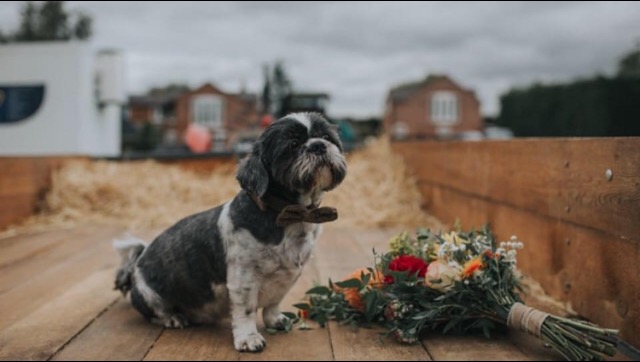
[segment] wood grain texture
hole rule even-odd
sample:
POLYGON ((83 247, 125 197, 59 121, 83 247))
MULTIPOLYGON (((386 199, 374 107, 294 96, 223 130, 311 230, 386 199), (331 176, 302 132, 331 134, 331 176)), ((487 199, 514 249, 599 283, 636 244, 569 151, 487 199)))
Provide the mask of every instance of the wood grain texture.
MULTIPOLYGON (((0 294, 0 360, 142 360, 397 360, 462 359, 522 359, 523 354, 532 359, 548 359, 538 345, 531 349, 531 337, 525 336, 524 342, 513 338, 490 341, 474 337, 434 337, 424 342, 425 349, 420 345, 412 346, 400 345, 392 339, 379 340, 379 329, 352 329, 332 323, 328 328, 321 328, 312 322, 310 331, 295 330, 291 333, 271 335, 264 333, 268 345, 264 352, 257 354, 245 354, 234 351, 229 318, 225 319, 218 326, 192 327, 182 330, 165 330, 145 321, 112 287, 117 258, 110 245, 110 240, 121 232, 119 228, 94 226, 67 232, 67 242, 55 242, 53 249, 69 250, 87 244, 84 251, 59 259, 42 259, 43 267, 33 266, 34 274, 4 294, 0 294), (72 247, 71 237, 84 241, 72 247)), ((294 311, 292 304, 300 301, 306 291, 318 281, 324 283, 329 276, 338 280, 356 268, 370 264, 372 247, 384 252, 388 241, 399 230, 371 231, 328 228, 318 242, 317 252, 282 303, 283 310, 294 311)), ((61 231, 0 240, 0 255, 3 250, 12 250, 5 272, 29 262, 31 254, 49 233, 53 239, 65 234, 61 231), (16 249, 24 241, 24 250, 16 249)), ((150 241, 158 232, 151 231, 137 236, 150 241)), ((259 330, 265 329, 259 321, 259 330)))
POLYGON ((89 275, 84 279, 65 292, 50 300, 32 313, 6 328, 0 331, 0 360, 44 360, 49 358, 75 335, 87 325, 102 311, 115 301, 117 297, 109 287, 113 281, 113 270, 102 270, 89 275))
MULTIPOLYGON (((28 259, 23 263, 9 267, 0 274, 4 282, 0 286, 4 292, 0 296, 0 329, 4 329, 24 318, 81 281, 88 275, 100 270, 107 270, 114 275, 117 258, 111 247, 110 239, 120 232, 119 228, 108 227, 100 229, 93 227, 91 234, 84 234, 81 239, 82 231, 76 234, 70 233, 69 237, 73 236, 92 246, 74 253, 62 243, 57 246, 65 251, 61 253, 54 249, 47 255, 36 259, 35 264, 28 259), (20 280, 19 284, 10 279, 4 279, 5 276, 11 276, 20 280), (6 286, 11 284, 11 288, 6 286)), ((115 298, 118 294, 112 291, 113 280, 105 287, 110 290, 115 298)), ((76 302, 70 300, 71 305, 76 302)))
POLYGON ((435 334, 436 333, 427 335, 422 338, 422 342, 426 349, 434 360, 447 361, 478 361, 539 360, 537 355, 525 353, 512 343, 508 336, 504 334, 493 333, 490 339, 477 335, 455 336, 435 334))
POLYGON ((362 328, 354 329, 347 326, 338 325, 337 323, 331 321, 329 328, 331 335, 331 340, 334 350, 336 360, 349 360, 353 361, 358 360, 395 361, 429 361, 433 359, 421 344, 413 345, 404 345, 397 342, 391 337, 386 338, 382 335, 387 332, 381 328, 362 328))
POLYGON ((0 270, 6 269, 0 275, 0 295, 5 293, 24 282, 35 277, 42 275, 55 269, 64 264, 65 260, 70 258, 78 260, 83 258, 87 252, 95 252, 96 240, 90 237, 91 233, 95 232, 95 227, 89 227, 67 231, 58 236, 45 234, 38 244, 40 244, 39 248, 31 249, 35 246, 28 243, 15 245, 11 248, 0 247, 0 251, 4 252, 6 248, 8 256, 24 254, 21 258, 15 259, 7 262, 10 264, 0 270))
POLYGON ((159 336, 163 329, 146 321, 130 304, 127 299, 121 298, 109 310, 102 314, 92 323, 69 343, 66 347, 51 359, 57 361, 85 361, 89 360, 98 361, 116 360, 121 361, 142 360, 148 351, 159 336))
POLYGON ((638 217, 640 213, 640 138, 601 138, 597 139, 521 139, 510 141, 459 142, 399 142, 393 144, 393 149, 403 157, 412 171, 420 181, 465 192, 476 197, 495 201, 586 227, 598 229, 616 236, 639 240, 640 224, 638 217), (605 176, 606 169, 612 171, 612 179, 608 180, 605 176))

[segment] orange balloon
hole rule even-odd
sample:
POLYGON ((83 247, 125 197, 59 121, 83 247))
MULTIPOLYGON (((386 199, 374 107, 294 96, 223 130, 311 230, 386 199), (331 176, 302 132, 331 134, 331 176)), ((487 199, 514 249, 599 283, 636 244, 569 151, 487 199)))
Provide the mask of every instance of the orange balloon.
POLYGON ((195 153, 202 153, 207 152, 211 150, 211 144, 212 138, 211 134, 208 129, 200 125, 196 124, 190 124, 187 129, 184 136, 185 142, 191 151, 195 153))

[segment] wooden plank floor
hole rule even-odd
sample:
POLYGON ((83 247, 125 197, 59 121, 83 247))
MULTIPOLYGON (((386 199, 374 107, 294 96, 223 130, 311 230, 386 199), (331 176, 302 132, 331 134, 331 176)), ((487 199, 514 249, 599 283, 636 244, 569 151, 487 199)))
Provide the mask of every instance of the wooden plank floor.
MULTIPOLYGON (((112 226, 86 226, 70 230, 58 230, 0 240, 0 360, 385 360, 558 360, 560 356, 542 347, 539 341, 518 333, 494 336, 490 341, 479 336, 456 337, 433 334, 424 337, 420 345, 410 346, 400 345, 389 339, 380 341, 377 330, 365 329, 355 330, 334 324, 322 329, 311 323, 313 329, 308 331, 295 330, 287 334, 265 335, 268 347, 260 354, 237 353, 234 349, 228 320, 217 326, 187 328, 183 330, 169 330, 149 324, 116 292, 112 290, 114 274, 118 259, 111 249, 111 239, 123 233, 121 228, 112 226)), ((314 282, 326 282, 327 278, 340 279, 357 267, 372 265, 372 248, 384 250, 391 231, 359 231, 327 227, 318 244, 316 252, 299 280, 284 300, 284 310, 295 311, 291 305, 299 301, 314 282)), ((149 232, 139 235, 151 240, 155 233, 149 232)))

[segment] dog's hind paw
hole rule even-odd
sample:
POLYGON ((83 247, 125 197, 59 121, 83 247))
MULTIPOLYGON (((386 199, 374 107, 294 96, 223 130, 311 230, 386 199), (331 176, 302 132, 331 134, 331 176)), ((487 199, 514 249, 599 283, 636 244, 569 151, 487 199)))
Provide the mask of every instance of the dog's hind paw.
POLYGON ((242 352, 260 352, 266 347, 266 343, 263 337, 258 333, 253 333, 241 338, 235 338, 234 343, 236 350, 242 352))
POLYGON ((171 315, 163 318, 157 318, 152 320, 153 323, 163 326, 167 328, 176 329, 182 329, 189 326, 189 322, 188 322, 187 318, 180 314, 171 315))

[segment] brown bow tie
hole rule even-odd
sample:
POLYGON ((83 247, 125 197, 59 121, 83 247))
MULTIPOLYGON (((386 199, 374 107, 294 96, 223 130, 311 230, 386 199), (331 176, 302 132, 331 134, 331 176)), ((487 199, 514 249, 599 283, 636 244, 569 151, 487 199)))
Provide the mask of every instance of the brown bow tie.
POLYGON ((283 208, 276 220, 276 224, 280 227, 285 227, 298 222, 321 223, 335 221, 338 217, 337 210, 332 207, 322 207, 320 208, 315 205, 311 205, 307 207, 303 205, 290 205, 283 208))

